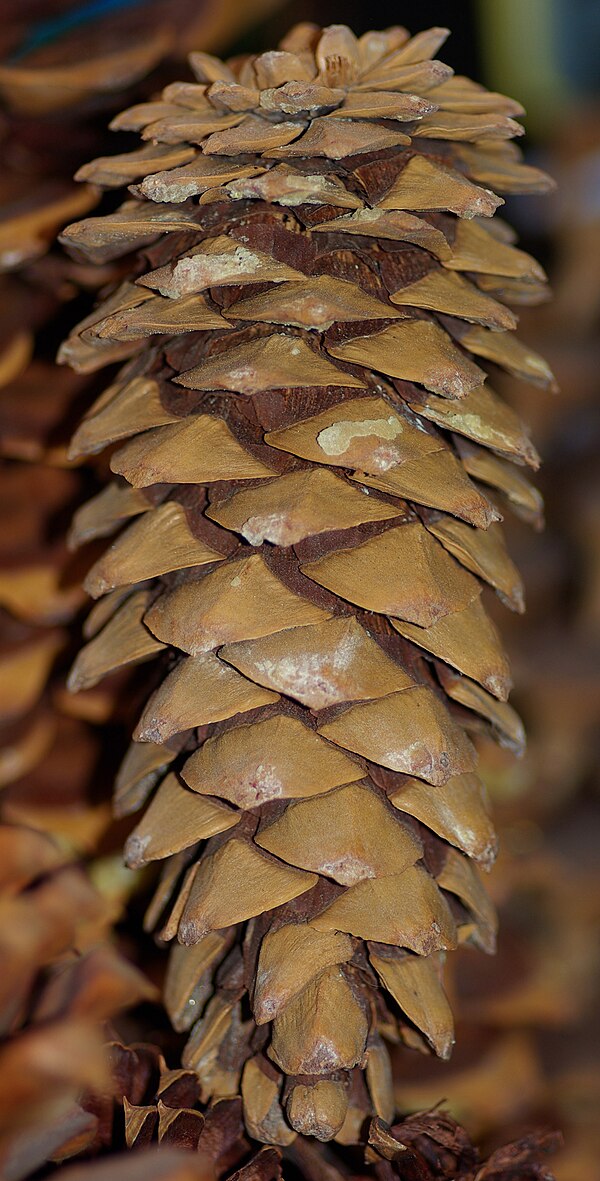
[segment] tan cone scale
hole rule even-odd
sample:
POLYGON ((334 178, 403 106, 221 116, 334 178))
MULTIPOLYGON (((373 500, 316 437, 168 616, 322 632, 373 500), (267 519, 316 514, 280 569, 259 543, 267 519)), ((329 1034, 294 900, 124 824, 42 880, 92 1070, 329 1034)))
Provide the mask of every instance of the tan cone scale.
POLYGON ((89 686, 119 665, 149 660, 150 692, 115 788, 118 814, 135 812, 155 793, 126 845, 132 867, 161 859, 164 867, 146 925, 175 943, 166 980, 166 1002, 176 1028, 191 1031, 183 1062, 200 1076, 202 1101, 242 1091, 247 1125, 255 1138, 284 1145, 300 1133, 353 1144, 369 1112, 390 1121, 394 1108, 385 1038, 447 1056, 453 1043, 452 1018, 441 980, 444 954, 462 941, 493 950, 495 920, 475 863, 490 867, 496 847, 471 737, 485 731, 519 751, 523 726, 507 702, 511 674, 484 601, 494 591, 513 609, 522 610, 522 583, 505 550, 499 521, 506 506, 536 523, 540 500, 522 472, 539 462, 524 426, 488 384, 488 362, 551 390, 555 383, 547 365, 514 335, 518 307, 544 298, 544 271, 516 245, 506 224, 489 222, 505 193, 545 191, 551 182, 523 161, 510 140, 521 132, 519 104, 481 89, 434 58, 447 33, 437 28, 411 38, 402 27, 355 38, 348 28, 296 26, 276 51, 227 63, 197 52, 189 60, 197 81, 170 85, 159 100, 123 113, 115 126, 140 131, 145 147, 85 166, 80 178, 108 187, 132 184, 122 205, 69 227, 62 238, 70 250, 100 264, 131 252, 130 277, 88 316, 63 346, 62 359, 83 372, 126 361, 77 431, 74 458, 110 447, 113 483, 77 515, 74 540, 116 535, 88 575, 87 590, 100 600, 71 681, 89 686))

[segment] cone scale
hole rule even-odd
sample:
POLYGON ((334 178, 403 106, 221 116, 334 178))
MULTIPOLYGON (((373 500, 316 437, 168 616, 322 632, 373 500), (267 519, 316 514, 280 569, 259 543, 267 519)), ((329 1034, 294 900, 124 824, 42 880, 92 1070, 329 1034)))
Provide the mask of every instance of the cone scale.
POLYGON ((297 1132, 353 1144, 370 1112, 391 1121, 394 1105, 385 1038, 447 1057, 453 1042, 452 1015, 441 983, 444 955, 462 942, 492 952, 496 922, 477 867, 490 868, 496 847, 472 738, 488 732, 518 751, 524 742, 521 722, 507 702, 511 674, 484 602, 494 591, 510 609, 523 610, 521 581, 504 547, 500 522, 506 507, 536 524, 542 508, 525 472, 539 463, 525 428, 489 383, 490 364, 551 390, 552 372, 515 334, 518 306, 544 299, 544 272, 491 217, 507 193, 544 191, 549 180, 523 162, 510 140, 521 132, 518 104, 478 87, 434 58, 447 33, 436 28, 412 38, 401 27, 356 38, 345 26, 294 28, 277 51, 226 63, 197 52, 189 60, 197 81, 171 84, 159 100, 124 111, 114 126, 141 132, 143 147, 84 166, 79 179, 130 192, 112 212, 76 223, 62 235, 67 249, 99 264, 130 254, 130 274, 63 344, 61 359, 83 373, 122 364, 74 436, 74 458, 111 448, 112 481, 73 522, 73 543, 114 535, 85 583, 96 604, 70 682, 76 690, 125 665, 148 661, 150 692, 116 783, 116 810, 122 815, 145 809, 126 845, 129 865, 164 862, 146 924, 173 945, 164 998, 176 1028, 190 1031, 183 1064, 200 1076, 202 1101, 242 1092, 248 1131, 264 1143, 290 1144, 297 1132))

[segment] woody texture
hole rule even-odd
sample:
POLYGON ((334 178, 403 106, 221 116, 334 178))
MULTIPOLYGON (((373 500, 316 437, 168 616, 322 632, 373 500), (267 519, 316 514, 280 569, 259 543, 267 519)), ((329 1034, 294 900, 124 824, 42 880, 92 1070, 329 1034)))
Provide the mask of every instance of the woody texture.
POLYGON ((65 341, 59 358, 84 375, 120 363, 72 439, 73 460, 110 449, 111 481, 75 515, 72 545, 107 536, 108 546, 89 571, 85 588, 95 600, 69 684, 87 689, 118 669, 143 662, 147 698, 115 785, 116 814, 141 813, 125 847, 129 866, 163 863, 146 924, 162 942, 172 941, 164 999, 175 1029, 189 1033, 182 1066, 198 1075, 201 1103, 242 1094, 246 1126, 253 1139, 286 1147, 300 1134, 354 1145, 370 1115, 391 1123, 395 1107, 386 1041, 448 1057, 453 1043, 453 1020, 443 984, 443 958, 460 943, 493 952, 496 920, 480 875, 494 860, 495 838, 477 768, 476 737, 491 734, 518 753, 525 742, 521 722, 509 703, 510 671, 485 603, 494 592, 513 611, 523 610, 522 584, 504 546, 500 521, 507 509, 538 525, 542 501, 525 473, 539 462, 524 425, 493 389, 497 367, 549 391, 555 383, 547 364, 515 333, 518 308, 545 299, 545 274, 495 215, 506 194, 543 192, 551 183, 509 142, 521 133, 518 104, 459 76, 435 57, 448 32, 435 28, 412 38, 401 27, 356 38, 346 26, 293 28, 277 50, 224 63, 202 52, 189 56, 195 80, 170 84, 156 100, 130 108, 112 122, 115 129, 140 132, 143 146, 85 165, 77 178, 109 190, 106 211, 68 226, 61 239, 73 256, 102 266, 123 258, 122 278, 65 341))

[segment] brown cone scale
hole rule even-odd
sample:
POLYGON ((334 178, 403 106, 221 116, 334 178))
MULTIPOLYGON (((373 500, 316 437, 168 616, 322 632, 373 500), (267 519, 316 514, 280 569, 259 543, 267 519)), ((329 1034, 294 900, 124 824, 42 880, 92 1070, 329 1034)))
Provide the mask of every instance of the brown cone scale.
POLYGON ((131 254, 129 276, 63 345, 62 359, 86 373, 125 358, 125 368, 79 429, 74 447, 86 452, 119 443, 110 458, 116 482, 78 517, 74 533, 114 536, 86 580, 93 596, 109 595, 102 625, 78 660, 74 681, 113 667, 123 635, 122 663, 156 656, 150 694, 117 785, 117 810, 135 811, 155 792, 127 845, 131 865, 162 859, 165 868, 146 921, 165 938, 178 937, 165 991, 174 1024, 191 1031, 183 1062, 198 1075, 203 1101, 241 1091, 252 1135, 285 1146, 299 1133, 353 1144, 367 1114, 390 1120, 394 1107, 383 1034, 448 1056, 454 1031, 440 976, 445 952, 463 941, 492 951, 496 923, 474 862, 489 866, 496 846, 470 736, 485 730, 518 748, 521 723, 507 704, 510 671, 484 604, 491 587, 512 609, 522 610, 522 585, 504 547, 499 523, 505 502, 535 523, 541 504, 517 465, 538 463, 525 428, 487 384, 487 362, 549 390, 555 383, 546 364, 515 336, 516 306, 544 299, 542 268, 487 224, 506 193, 544 191, 549 183, 507 141, 519 133, 519 105, 466 82, 434 58, 446 31, 431 30, 411 39, 400 28, 356 38, 345 26, 293 28, 277 51, 224 63, 199 52, 189 59, 196 81, 168 87, 159 101, 135 107, 114 124, 137 128, 148 147, 85 167, 80 175, 108 188, 137 179, 121 207, 66 228, 63 243, 95 263, 131 254))

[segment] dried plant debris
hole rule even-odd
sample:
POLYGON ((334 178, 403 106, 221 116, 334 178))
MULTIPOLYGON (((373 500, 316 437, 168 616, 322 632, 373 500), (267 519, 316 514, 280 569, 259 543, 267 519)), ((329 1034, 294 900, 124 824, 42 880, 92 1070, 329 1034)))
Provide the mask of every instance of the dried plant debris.
MULTIPOLYGON (((95 696, 82 696, 80 709, 64 690, 64 676, 74 619, 85 604, 80 581, 88 563, 84 554, 70 552, 64 530, 72 513, 95 485, 92 469, 77 470, 67 457, 69 435, 82 407, 94 394, 89 378, 56 367, 52 359, 55 338, 64 328, 66 307, 82 288, 93 291, 114 277, 112 272, 71 263, 60 250, 50 250, 56 225, 69 215, 64 203, 50 199, 55 181, 44 182, 47 159, 33 160, 28 128, 23 129, 23 160, 40 183, 36 188, 35 218, 19 217, 18 210, 23 201, 17 169, 7 168, 0 182, 0 197, 6 234, 0 269, 11 270, 0 278, 0 309, 3 326, 0 342, 0 719, 0 812, 1 818, 37 826, 67 840, 69 847, 90 850, 110 823, 109 803, 93 797, 93 768, 100 755, 94 724, 105 720, 115 702, 116 686, 105 685, 95 696)), ((68 145, 63 156, 58 152, 52 168, 68 176, 73 163, 68 145)), ((48 128, 48 143, 55 143, 56 128, 48 128)))
POLYGON ((391 1120, 395 1107, 384 1037, 447 1057, 453 1042, 452 1017, 442 984, 444 955, 460 942, 493 951, 496 919, 478 875, 493 862, 495 842, 472 739, 483 732, 520 749, 523 728, 507 701, 511 673, 483 600, 493 591, 515 611, 523 608, 521 583, 502 542, 496 493, 534 520, 540 505, 517 465, 538 463, 524 427, 487 384, 488 361, 546 388, 555 384, 547 366, 512 335, 518 316, 507 304, 543 298, 543 271, 530 257, 484 227, 506 192, 546 190, 548 179, 525 166, 512 145, 519 105, 475 87, 432 58, 447 34, 439 29, 411 38, 400 28, 356 39, 347 27, 299 25, 276 51, 223 63, 200 52, 190 58, 196 82, 177 85, 116 121, 139 130, 148 148, 88 167, 81 174, 109 187, 136 170, 138 181, 117 211, 68 226, 61 240, 76 257, 101 262, 129 254, 129 277, 70 335, 61 358, 85 373, 127 356, 129 360, 78 430, 74 451, 110 448, 115 483, 81 513, 73 532, 114 538, 88 575, 86 588, 106 605, 72 673, 75 686, 136 660, 148 661, 149 695, 116 786, 116 809, 123 816, 151 800, 128 840, 126 856, 133 867, 161 860, 164 868, 145 923, 162 941, 174 940, 164 999, 176 1029, 190 1032, 182 1063, 197 1076, 203 1103, 241 1091, 247 1128, 266 1144, 287 1145, 296 1132, 353 1145, 370 1114, 391 1120))
POLYGON ((0 1161, 2 1176, 12 1181, 33 1173, 73 1139, 87 1143, 94 1135, 96 1121, 77 1104, 83 1091, 103 1091, 109 1083, 102 1024, 125 1007, 155 996, 155 990, 133 965, 124 960, 109 940, 114 908, 94 887, 83 869, 45 834, 22 826, 0 825, 0 950, 3 971, 0 992, 0 1064, 1 1068, 0 1161))
MULTIPOLYGON (((72 281, 78 269, 58 254, 34 257, 47 251, 52 230, 50 220, 30 242, 31 252, 15 232, 15 263, 20 272, 0 277, 0 310, 4 326, 0 346, 0 703, 0 786, 4 789, 0 803, 2 817, 7 818, 15 801, 12 784, 29 777, 21 802, 25 811, 10 818, 31 821, 25 814, 31 777, 43 764, 56 763, 58 731, 70 710, 57 707, 58 668, 69 640, 69 625, 86 601, 81 594, 81 577, 86 565, 83 555, 70 554, 64 535, 65 522, 91 486, 74 470, 67 470, 68 435, 84 393, 85 379, 63 370, 69 380, 63 381, 40 340, 55 333, 63 304, 76 292, 72 281)), ((48 816, 61 814, 74 837, 79 818, 83 835, 87 820, 68 788, 50 793, 39 792, 37 802, 48 816)), ((101 817, 90 808, 88 836, 101 817)), ((72 758, 65 778, 70 780, 79 773, 72 758)), ((86 759, 80 781, 89 773, 86 759)), ((111 820, 104 806, 104 824, 111 820)), ((10 176, 3 181, 10 189, 10 176)))
POLYGON ((531 1133, 514 1142, 499 1147, 483 1160, 463 1128, 445 1112, 438 1109, 414 1114, 391 1127, 379 1118, 372 1121, 369 1132, 369 1149, 366 1157, 375 1164, 375 1174, 383 1181, 389 1181, 393 1178, 418 1178, 423 1181, 442 1181, 446 1178, 459 1181, 553 1181, 547 1162, 549 1156, 560 1146, 560 1135, 549 1133, 531 1133))
MULTIPOLYGON (((158 1047, 150 1043, 128 1045, 115 1040, 106 1047, 111 1081, 103 1093, 88 1091, 81 1114, 95 1121, 94 1135, 87 1140, 87 1155, 110 1152, 109 1161, 74 1166, 58 1176, 87 1178, 112 1166, 106 1180, 121 1176, 136 1178, 143 1165, 147 1177, 178 1178, 180 1168, 186 1177, 218 1181, 279 1181, 297 1176, 334 1181, 352 1181, 358 1177, 390 1181, 395 1176, 423 1181, 477 1181, 553 1181, 546 1162, 560 1138, 539 1131, 502 1147, 485 1159, 471 1142, 465 1130, 445 1112, 438 1109, 414 1113, 391 1127, 379 1116, 366 1124, 362 1146, 351 1156, 312 1146, 282 1121, 276 1106, 278 1083, 275 1067, 249 1060, 244 1069, 244 1089, 251 1107, 244 1123, 240 1097, 219 1099, 206 1108, 201 1098, 201 1085, 195 1070, 183 1067, 170 1069, 158 1047), (281 1132, 279 1146, 258 1145, 269 1126, 281 1132), (129 1155, 114 1155, 127 1146, 129 1155)), ((333 1111, 341 1089, 335 1080, 324 1079, 301 1089, 310 1091, 313 1118, 324 1110, 333 1111)))

